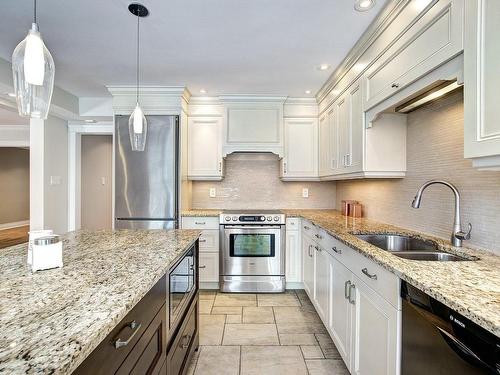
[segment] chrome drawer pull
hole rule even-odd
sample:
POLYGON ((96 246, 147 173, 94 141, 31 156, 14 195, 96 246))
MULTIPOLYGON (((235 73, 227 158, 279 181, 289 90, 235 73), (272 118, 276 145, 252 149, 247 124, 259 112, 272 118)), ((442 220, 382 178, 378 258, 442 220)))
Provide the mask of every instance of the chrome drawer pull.
POLYGON ((353 298, 351 299, 352 294, 352 290, 355 289, 355 285, 353 284, 351 284, 349 288, 349 298, 348 298, 350 303, 354 305, 355 305, 355 299, 353 298))
POLYGON ((345 282, 345 299, 349 299, 349 295, 350 287, 351 283, 349 280, 345 282))
POLYGON ((181 340, 181 348, 184 349, 188 348, 191 340, 192 335, 184 335, 181 340))
POLYGON ((316 246, 313 247, 318 251, 321 252, 322 250, 320 247, 316 246))
POLYGON ((308 226, 304 226, 304 229, 308 230, 312 229, 308 226))
POLYGON ((336 249, 338 248, 334 246, 333 248, 332 246, 332 250, 338 254, 341 254, 342 253, 341 249, 336 249))
POLYGON ((315 234, 315 237, 319 239, 322 239, 323 237, 321 235, 317 234, 315 234))
POLYGON ((205 222, 195 222, 196 225, 204 225, 207 223, 205 222))
POLYGON ((362 268, 362 273, 369 277, 370 279, 377 280, 377 275, 375 274, 370 274, 367 269, 368 268, 364 268, 363 270, 362 268))
POLYGON ((199 239, 199 242, 201 243, 205 243, 208 241, 205 239, 199 239))
POLYGON ((197 268, 201 269, 205 269, 206 267, 206 265, 201 265, 197 268))
POLYGON ((116 339, 114 343, 115 348, 117 349, 128 345, 139 330, 141 327, 141 323, 137 323, 136 321, 133 321, 129 323, 123 328, 129 327, 133 330, 131 334, 126 341, 119 338, 116 339))

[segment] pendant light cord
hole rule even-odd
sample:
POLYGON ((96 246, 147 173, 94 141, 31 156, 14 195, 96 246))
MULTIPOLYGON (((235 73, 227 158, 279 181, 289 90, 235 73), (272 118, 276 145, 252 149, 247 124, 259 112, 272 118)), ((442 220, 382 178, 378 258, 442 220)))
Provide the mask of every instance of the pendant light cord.
POLYGON ((36 25, 37 21, 37 2, 38 1, 34 0, 34 22, 36 25))
POLYGON ((140 56, 139 49, 139 31, 140 18, 138 14, 137 17, 137 47, 136 66, 136 80, 137 84, 136 91, 136 101, 138 104, 139 100, 139 54, 140 56))

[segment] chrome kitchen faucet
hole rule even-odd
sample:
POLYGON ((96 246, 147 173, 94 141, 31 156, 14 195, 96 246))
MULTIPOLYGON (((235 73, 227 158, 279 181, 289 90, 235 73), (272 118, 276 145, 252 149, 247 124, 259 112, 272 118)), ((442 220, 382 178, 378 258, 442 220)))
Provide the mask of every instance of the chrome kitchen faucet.
POLYGON ((462 231, 461 225, 460 212, 460 194, 457 188, 452 184, 446 181, 440 180, 430 180, 422 185, 418 191, 412 203, 412 207, 416 209, 420 207, 421 200, 423 192, 428 186, 435 184, 441 184, 446 186, 450 188, 453 192, 455 196, 455 214, 454 218, 453 231, 451 237, 451 241, 453 246, 460 247, 462 246, 462 240, 469 240, 471 236, 472 225, 469 223, 467 232, 462 231))

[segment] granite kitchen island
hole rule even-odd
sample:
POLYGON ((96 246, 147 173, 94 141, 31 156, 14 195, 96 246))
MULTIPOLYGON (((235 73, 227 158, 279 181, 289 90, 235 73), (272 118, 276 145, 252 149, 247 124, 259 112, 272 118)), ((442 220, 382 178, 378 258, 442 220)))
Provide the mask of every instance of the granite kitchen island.
MULTIPOLYGON (((193 253, 192 259, 197 259, 197 242, 200 232, 195 230, 147 231, 75 231, 62 236, 64 268, 31 273, 26 263, 27 244, 19 245, 0 251, 0 325, 2 329, 0 335, 0 373, 17 374, 49 373, 56 374, 68 374, 73 372, 123 320, 131 311, 162 279, 168 282, 168 273, 189 250, 193 253)), ((197 294, 197 276, 194 285, 197 294)), ((168 305, 168 295, 164 299, 168 305)))

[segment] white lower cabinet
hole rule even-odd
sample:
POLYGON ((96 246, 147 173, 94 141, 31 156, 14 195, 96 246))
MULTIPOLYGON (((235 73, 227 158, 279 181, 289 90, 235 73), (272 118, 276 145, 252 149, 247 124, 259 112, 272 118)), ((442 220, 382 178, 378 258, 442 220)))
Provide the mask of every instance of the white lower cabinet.
POLYGON ((300 234, 299 225, 300 223, 298 218, 291 218, 286 220, 286 253, 285 258, 286 264, 285 275, 287 283, 298 283, 302 282, 302 271, 301 267, 302 261, 301 262, 302 256, 300 234))
POLYGON ((200 282, 219 282, 219 253, 201 252, 199 254, 199 272, 200 282))
MULTIPOLYGON (((390 301, 398 300, 399 296, 388 295, 388 290, 399 295, 398 288, 388 288, 387 284, 375 284, 370 286, 361 279, 362 273, 358 278, 359 259, 361 255, 354 250, 344 246, 340 249, 330 246, 326 246, 327 250, 311 237, 303 234, 303 267, 304 287, 351 374, 364 375, 400 375, 401 313, 398 302, 395 307, 390 301), (352 270, 347 267, 354 266, 352 270), (378 287, 382 288, 379 292, 378 287)), ((329 235, 325 242, 336 241, 329 235)), ((380 273, 380 278, 384 279, 385 275, 380 273)), ((380 266, 373 265, 372 270, 380 266)))

